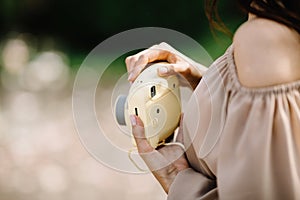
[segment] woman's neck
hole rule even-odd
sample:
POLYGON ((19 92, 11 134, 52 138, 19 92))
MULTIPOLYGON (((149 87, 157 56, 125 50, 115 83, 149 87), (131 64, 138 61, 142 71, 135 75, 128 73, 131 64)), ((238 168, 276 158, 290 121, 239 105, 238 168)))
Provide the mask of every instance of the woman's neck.
POLYGON ((248 16, 248 21, 250 21, 256 18, 257 18, 257 16, 251 13, 249 13, 248 16))

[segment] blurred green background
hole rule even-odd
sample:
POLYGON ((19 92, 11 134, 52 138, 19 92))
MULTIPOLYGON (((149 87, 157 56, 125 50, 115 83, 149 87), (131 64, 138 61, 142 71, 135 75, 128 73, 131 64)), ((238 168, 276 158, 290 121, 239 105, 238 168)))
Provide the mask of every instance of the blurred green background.
MULTIPOLYGON (((126 1, 116 0, 91 0, 85 1, 75 0, 71 1, 67 0, 1 0, 0 15, 0 28, 1 38, 4 39, 14 34, 22 33, 30 34, 31 39, 34 39, 39 48, 54 48, 61 49, 69 55, 76 64, 80 63, 80 58, 82 58, 93 48, 102 41, 107 38, 122 31, 134 28, 152 26, 173 29, 183 33, 195 39, 205 47, 214 59, 221 54, 231 41, 223 35, 219 35, 217 40, 213 38, 204 13, 204 0, 178 1, 161 1, 157 0, 147 1, 130 0, 126 1)), ((219 5, 220 15, 230 30, 234 31, 239 24, 246 19, 244 15, 238 11, 237 5, 233 2, 221 1, 219 5)))
MULTIPOLYGON (((199 42, 209 53, 214 59, 221 55, 231 42, 231 38, 219 33, 214 37, 210 29, 204 13, 204 2, 199 0, 182 1, 176 0, 171 1, 109 0, 89 0, 85 1, 73 0, 0 0, 0 163, 0 200, 33 200, 38 199, 45 200, 116 199, 129 200, 142 199, 147 200, 166 199, 163 191, 150 174, 141 176, 121 173, 108 168, 95 161, 86 151, 81 144, 77 136, 72 117, 72 88, 75 75, 81 63, 91 50, 104 40, 120 32, 137 27, 162 27, 172 29, 188 35, 199 42)), ((219 6, 220 14, 225 23, 232 32, 246 19, 246 15, 241 13, 232 1, 221 1, 219 6)))

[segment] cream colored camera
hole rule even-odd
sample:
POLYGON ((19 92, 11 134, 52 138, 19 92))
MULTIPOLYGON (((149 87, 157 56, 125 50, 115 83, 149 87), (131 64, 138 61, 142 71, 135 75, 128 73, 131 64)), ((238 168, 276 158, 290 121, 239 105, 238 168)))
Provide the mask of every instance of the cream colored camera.
POLYGON ((160 77, 157 73, 158 68, 163 67, 167 63, 156 63, 148 66, 137 78, 131 86, 129 91, 128 96, 119 96, 115 105, 115 114, 118 124, 127 126, 131 130, 131 124, 129 118, 130 115, 138 115, 144 123, 146 137, 151 146, 155 148, 173 133, 178 126, 180 120, 181 110, 180 92, 178 76, 174 75, 166 77, 160 77))

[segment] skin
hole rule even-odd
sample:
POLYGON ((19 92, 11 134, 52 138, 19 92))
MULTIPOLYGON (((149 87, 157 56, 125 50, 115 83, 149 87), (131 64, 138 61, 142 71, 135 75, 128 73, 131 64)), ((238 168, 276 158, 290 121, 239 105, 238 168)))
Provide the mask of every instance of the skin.
POLYGON ((175 74, 173 73, 178 73, 182 75, 188 81, 190 86, 195 89, 199 82, 202 76, 207 69, 206 67, 196 62, 182 54, 178 51, 166 43, 162 42, 162 43, 153 46, 135 55, 127 57, 125 61, 126 63, 128 74, 128 81, 133 82, 142 70, 145 68, 147 64, 156 61, 167 61, 169 64, 157 71, 160 76, 169 76, 175 74))
MULTIPOLYGON (((292 29, 271 20, 259 18, 250 14, 249 20, 240 26, 236 32, 233 40, 235 61, 240 82, 243 86, 251 88, 258 88, 271 86, 288 83, 295 81, 300 80, 300 37, 298 33, 292 29)), ((185 76, 194 89, 199 82, 206 69, 201 65, 185 57, 181 54, 165 43, 163 43, 152 47, 135 55, 131 56, 126 59, 127 69, 129 73, 129 81, 133 82, 138 75, 147 63, 159 60, 169 61, 170 65, 165 69, 159 70, 158 74, 162 76, 167 76, 174 73, 179 73, 185 76)), ((136 116, 131 116, 132 128, 139 152, 147 165, 151 167, 159 162, 163 163, 175 154, 180 157, 175 161, 164 168, 159 170, 155 170, 152 172, 167 194, 171 185, 178 173, 190 167, 182 150, 177 146, 167 146, 163 147, 158 150, 153 149, 145 138, 143 122, 136 116)), ((179 142, 182 140, 182 128, 180 132, 179 142)))
MULTIPOLYGON (((132 131, 137 145, 138 151, 141 156, 152 172, 155 177, 161 185, 167 194, 169 189, 177 174, 181 171, 190 167, 184 153, 183 149, 178 146, 164 146, 158 149, 154 149, 149 143, 145 137, 143 121, 137 116, 133 115, 130 117, 132 125, 132 131), (175 160, 171 163, 170 160, 175 160)), ((177 142, 182 142, 183 137, 182 136, 182 128, 179 128, 179 132, 177 142)))
POLYGON ((300 37, 298 33, 290 28, 271 20, 259 18, 252 15, 251 16, 248 21, 239 27, 235 34, 233 41, 234 47, 234 56, 240 82, 246 87, 256 88, 272 86, 292 82, 300 79, 300 37))

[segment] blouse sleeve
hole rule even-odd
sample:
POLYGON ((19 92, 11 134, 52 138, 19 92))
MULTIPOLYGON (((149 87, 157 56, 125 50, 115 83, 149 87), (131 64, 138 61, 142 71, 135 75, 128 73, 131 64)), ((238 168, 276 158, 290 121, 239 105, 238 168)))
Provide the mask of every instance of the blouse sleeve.
POLYGON ((231 46, 225 54, 212 65, 201 81, 194 93, 194 100, 184 116, 188 129, 185 133, 194 134, 191 144, 195 151, 195 160, 204 162, 207 169, 192 164, 192 168, 180 172, 171 186, 168 196, 168 200, 182 200, 217 199, 234 200, 270 199, 274 200, 287 199, 300 199, 300 81, 261 88, 246 88, 239 81, 233 57, 233 50, 231 46))
POLYGON ((197 172, 191 168, 188 168, 188 169, 181 171, 176 177, 170 188, 167 200, 196 200, 217 199, 217 195, 216 181, 209 179, 203 175, 201 173, 197 172))
POLYGON ((232 52, 228 55, 227 66, 228 72, 226 78, 225 85, 228 98, 226 119, 221 133, 219 151, 217 163, 218 192, 221 199, 271 199, 275 200, 286 199, 300 199, 300 95, 300 81, 259 88, 249 88, 242 85, 239 81, 233 57, 232 52))

